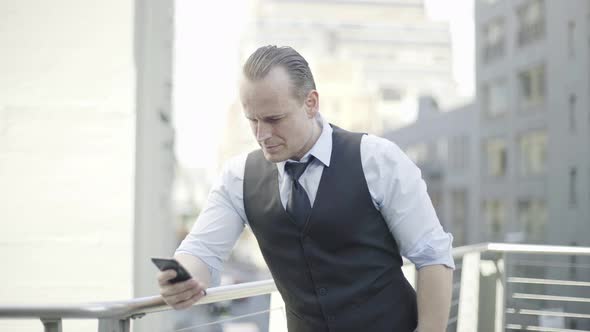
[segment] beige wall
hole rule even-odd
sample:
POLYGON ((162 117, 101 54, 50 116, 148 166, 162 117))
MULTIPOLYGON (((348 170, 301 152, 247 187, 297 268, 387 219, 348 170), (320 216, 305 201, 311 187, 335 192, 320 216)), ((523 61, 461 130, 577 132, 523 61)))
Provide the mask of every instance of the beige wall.
MULTIPOLYGON (((45 1, 0 1, 0 46, 0 151, 0 259, 3 267, 0 274, 0 304, 45 303, 69 303, 124 299, 132 296, 133 184, 134 129, 133 2, 112 0, 98 2, 71 0, 45 1)), ((16 321, 0 320, 0 331, 41 331, 40 321, 16 321)), ((87 331, 96 327, 96 321, 64 321, 64 331, 87 331)))

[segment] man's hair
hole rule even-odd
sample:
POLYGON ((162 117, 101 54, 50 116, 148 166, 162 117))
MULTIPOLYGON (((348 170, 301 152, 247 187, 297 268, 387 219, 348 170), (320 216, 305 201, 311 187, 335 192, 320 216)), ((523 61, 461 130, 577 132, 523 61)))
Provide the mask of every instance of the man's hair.
POLYGON ((310 91, 316 89, 315 82, 307 61, 296 51, 290 47, 279 47, 272 45, 268 45, 259 48, 248 58, 243 67, 243 72, 246 78, 251 81, 255 81, 263 79, 272 69, 279 66, 285 69, 291 81, 293 96, 302 102, 310 91))

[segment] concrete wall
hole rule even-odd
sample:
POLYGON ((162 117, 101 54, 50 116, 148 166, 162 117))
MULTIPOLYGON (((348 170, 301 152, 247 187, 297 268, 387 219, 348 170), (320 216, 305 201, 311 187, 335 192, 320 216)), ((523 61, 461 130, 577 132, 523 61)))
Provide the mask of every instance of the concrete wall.
MULTIPOLYGON (((69 0, 50 1, 0 1, 0 46, 0 226, 0 258, 3 267, 0 274, 0 304, 72 303, 124 299, 132 297, 133 191, 135 125, 134 121, 135 79, 133 64, 133 5, 131 1, 110 0, 98 2, 69 0)), ((40 321, 0 321, 0 331, 41 331, 40 321)), ((93 321, 64 321, 64 331, 92 331, 98 325, 93 321)))

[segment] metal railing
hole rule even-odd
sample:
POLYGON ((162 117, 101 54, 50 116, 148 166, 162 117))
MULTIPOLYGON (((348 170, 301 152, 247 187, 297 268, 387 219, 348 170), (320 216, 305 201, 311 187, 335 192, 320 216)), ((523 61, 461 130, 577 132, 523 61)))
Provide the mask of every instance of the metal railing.
MULTIPOLYGON (((492 331, 515 330, 544 331, 586 331, 584 326, 590 326, 590 273, 577 273, 590 268, 590 264, 579 262, 581 257, 590 258, 590 247, 579 247, 488 243, 454 248, 453 253, 456 262, 451 313, 447 331, 492 331), (544 259, 535 261, 529 258, 539 256, 569 256, 570 261, 544 259), (576 277, 585 277, 589 280, 570 280, 576 277), (534 272, 533 276, 525 275, 523 271, 534 272), (524 260, 517 257, 525 255, 524 260)), ((46 332, 61 332, 63 319, 98 319, 98 332, 126 332, 130 330, 130 321, 152 313, 172 310, 158 295, 122 301, 93 303, 73 305, 0 305, 0 319, 40 319, 46 332)), ((272 279, 207 289, 208 295, 194 305, 200 305, 275 293, 276 287, 272 279)), ((416 272, 412 264, 406 261, 404 272, 411 284, 415 285, 416 272)), ((285 319, 280 315, 271 315, 271 319, 285 319)), ((280 324, 270 326, 285 326, 280 324)))

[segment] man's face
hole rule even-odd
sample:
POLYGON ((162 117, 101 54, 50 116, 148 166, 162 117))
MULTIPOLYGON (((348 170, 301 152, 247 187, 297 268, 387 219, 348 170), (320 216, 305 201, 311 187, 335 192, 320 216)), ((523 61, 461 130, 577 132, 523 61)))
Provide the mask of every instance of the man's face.
POLYGON ((303 100, 297 100, 291 90, 291 82, 285 69, 281 67, 274 67, 262 80, 252 81, 244 78, 240 87, 240 96, 245 116, 249 120, 252 131, 263 152, 266 159, 272 162, 280 162, 289 159, 299 160, 313 145, 313 134, 314 118, 317 112, 317 92, 313 91, 303 100))

